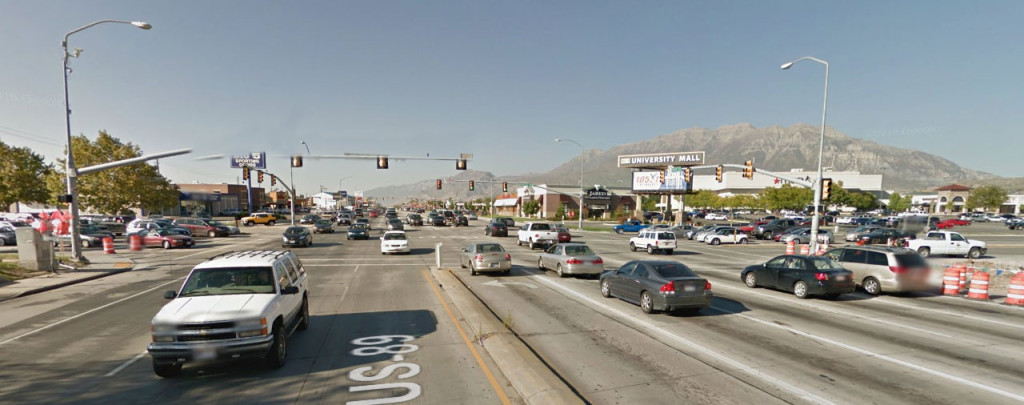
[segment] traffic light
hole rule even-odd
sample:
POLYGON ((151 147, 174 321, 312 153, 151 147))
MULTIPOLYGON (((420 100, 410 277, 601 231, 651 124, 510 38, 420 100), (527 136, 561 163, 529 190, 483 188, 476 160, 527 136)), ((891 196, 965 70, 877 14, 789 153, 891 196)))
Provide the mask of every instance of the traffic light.
POLYGON ((271 176, 271 181, 270 183, 272 187, 276 185, 276 178, 275 176, 271 176))
POLYGON ((472 180, 470 180, 469 183, 469 189, 470 191, 474 191, 475 189, 475 182, 472 180))
POLYGON ((825 201, 829 200, 832 186, 832 179, 828 178, 823 178, 821 184, 821 200, 825 201))
POLYGON ((467 170, 467 161, 464 159, 458 159, 456 162, 456 170, 467 170))
POLYGON ((660 184, 664 184, 665 180, 665 171, 659 171, 659 182, 660 184))
POLYGON ((720 165, 716 167, 716 181, 720 183, 721 182, 723 181, 723 167, 724 166, 720 165))
POLYGON ((507 182, 503 182, 502 185, 502 192, 508 193, 508 184, 507 182))
POLYGON ((436 188, 437 190, 441 190, 442 188, 442 181, 441 179, 437 179, 436 182, 436 188))
POLYGON ((243 180, 249 180, 250 176, 250 170, 248 166, 242 168, 242 176, 243 180))
POLYGON ((747 178, 748 179, 753 179, 754 173, 753 160, 746 160, 745 165, 743 177, 747 178))
POLYGON ((257 175, 258 183, 261 184, 262 184, 264 179, 264 172, 261 170, 257 170, 258 177, 257 175))
POLYGON ((303 159, 301 155, 296 155, 291 157, 291 167, 295 168, 296 167, 303 167, 303 159))
POLYGON ((684 169, 684 179, 686 183, 692 183, 692 173, 691 169, 688 167, 684 169))

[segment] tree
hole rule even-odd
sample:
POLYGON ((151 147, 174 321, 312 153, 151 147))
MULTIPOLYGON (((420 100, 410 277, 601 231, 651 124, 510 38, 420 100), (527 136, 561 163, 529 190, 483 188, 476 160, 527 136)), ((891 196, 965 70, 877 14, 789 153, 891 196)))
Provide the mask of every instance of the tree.
POLYGON ((33 152, 28 147, 13 147, 0 142, 0 210, 5 211, 13 204, 19 202, 31 203, 38 202, 46 202, 51 198, 45 180, 52 171, 52 167, 44 162, 43 157, 33 152))
POLYGON ((800 187, 795 187, 789 184, 785 184, 779 188, 766 189, 761 198, 765 201, 765 207, 770 210, 788 209, 789 210, 802 210, 807 206, 813 203, 814 196, 811 189, 800 187))
POLYGON ((524 202, 522 208, 524 213, 528 216, 532 216, 536 214, 540 210, 540 206, 539 201, 531 199, 524 202))
MULTIPOLYGON (((179 194, 177 187, 173 185, 154 167, 148 164, 140 163, 77 176, 79 206, 92 211, 114 214, 121 213, 132 208, 138 208, 146 210, 157 210, 178 205, 179 194)), ((130 143, 124 143, 102 130, 95 141, 91 141, 83 135, 72 137, 72 146, 77 167, 84 167, 142 156, 142 152, 139 147, 130 143)), ((64 178, 64 160, 58 159, 59 165, 56 169, 56 176, 51 176, 46 183, 55 194, 60 194, 61 190, 52 178, 64 178)))
POLYGON ((700 190, 694 194, 687 197, 687 205, 696 208, 716 208, 722 206, 721 197, 709 190, 700 190))
POLYGON ((850 192, 846 200, 845 205, 850 206, 862 211, 869 210, 878 207, 878 202, 876 198, 873 194, 862 192, 850 192))
POLYGON ((660 195, 645 195, 641 197, 641 207, 642 211, 647 212, 656 210, 656 205, 660 199, 660 195))
POLYGON ((906 196, 902 196, 898 193, 894 193, 890 195, 888 207, 889 210, 895 212, 903 212, 909 209, 912 203, 912 196, 908 195, 906 196))
POLYGON ((973 210, 977 208, 983 208, 990 209, 994 211, 998 211, 998 209, 1007 199, 1008 194, 1006 189, 996 186, 981 186, 972 190, 966 204, 967 210, 973 210))

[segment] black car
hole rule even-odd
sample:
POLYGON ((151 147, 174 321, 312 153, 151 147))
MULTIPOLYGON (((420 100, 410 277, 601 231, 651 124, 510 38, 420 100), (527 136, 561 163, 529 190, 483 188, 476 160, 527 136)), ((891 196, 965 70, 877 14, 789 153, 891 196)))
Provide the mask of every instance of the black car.
POLYGON ((314 225, 314 233, 334 233, 334 229, 333 222, 329 220, 323 219, 319 219, 314 225))
POLYGON ((446 221, 444 216, 440 215, 436 215, 431 217, 430 216, 431 225, 434 226, 444 226, 446 225, 446 221))
POLYGON ((300 246, 307 247, 313 244, 312 235, 309 230, 309 229, 303 226, 292 226, 287 228, 282 237, 282 247, 295 246, 300 246))
POLYGON ((462 226, 469 226, 469 221, 467 217, 463 215, 459 215, 455 217, 454 221, 454 225, 455 227, 462 226))
POLYGON ((347 240, 356 239, 369 240, 369 229, 365 224, 356 223, 349 227, 347 234, 347 240))
POLYGON ((511 228, 515 226, 515 222, 513 218, 509 217, 498 217, 494 220, 505 222, 506 227, 511 228))
POLYGON ((366 230, 370 230, 372 229, 370 225, 369 220, 365 218, 357 218, 353 224, 353 226, 356 225, 361 225, 365 226, 366 230))
POLYGON ((694 273, 691 269, 681 263, 670 261, 631 261, 616 270, 606 271, 600 275, 600 289, 603 297, 616 297, 639 305, 644 313, 651 313, 659 311, 677 311, 684 310, 693 313, 710 306, 713 296, 710 282, 694 273))
POLYGON ((347 214, 343 214, 338 217, 337 221, 338 225, 350 225, 352 224, 352 220, 351 215, 347 214))
POLYGON ((508 229, 504 221, 498 220, 497 219, 490 222, 485 228, 485 235, 492 236, 508 236, 508 229))
POLYGON ((317 215, 309 214, 311 215, 306 215, 301 218, 299 222, 301 224, 314 224, 321 218, 317 215))
POLYGON ((857 243, 870 244, 885 244, 891 240, 902 239, 915 239, 917 234, 910 232, 892 228, 882 228, 867 233, 860 236, 857 243))
POLYGON ((793 255, 783 255, 774 258, 763 264, 748 266, 741 273, 741 280, 750 288, 762 286, 793 292, 795 296, 802 299, 812 295, 823 295, 830 298, 834 298, 846 293, 852 293, 856 286, 851 271, 845 269, 837 262, 825 256, 793 255))

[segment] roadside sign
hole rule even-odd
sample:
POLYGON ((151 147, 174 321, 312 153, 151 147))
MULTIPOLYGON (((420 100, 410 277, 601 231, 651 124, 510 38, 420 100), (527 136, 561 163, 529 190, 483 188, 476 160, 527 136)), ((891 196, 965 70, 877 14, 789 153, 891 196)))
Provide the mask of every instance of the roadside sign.
POLYGON ((255 169, 266 169, 266 156, 265 152, 253 152, 251 153, 232 157, 230 163, 232 168, 238 168, 247 167, 255 169))

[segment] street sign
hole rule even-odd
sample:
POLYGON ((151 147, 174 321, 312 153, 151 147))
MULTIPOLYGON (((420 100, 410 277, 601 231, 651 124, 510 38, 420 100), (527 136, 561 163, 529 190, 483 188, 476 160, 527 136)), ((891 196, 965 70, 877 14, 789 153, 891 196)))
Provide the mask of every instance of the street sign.
POLYGON ((664 168, 670 166, 692 166, 703 165, 705 160, 705 151, 695 151, 693 152, 684 152, 664 153, 625 155, 619 155, 617 160, 619 168, 664 168))
POLYGON ((230 168, 238 168, 247 167, 255 169, 266 169, 266 156, 265 152, 253 152, 245 155, 235 156, 231 157, 230 168))

